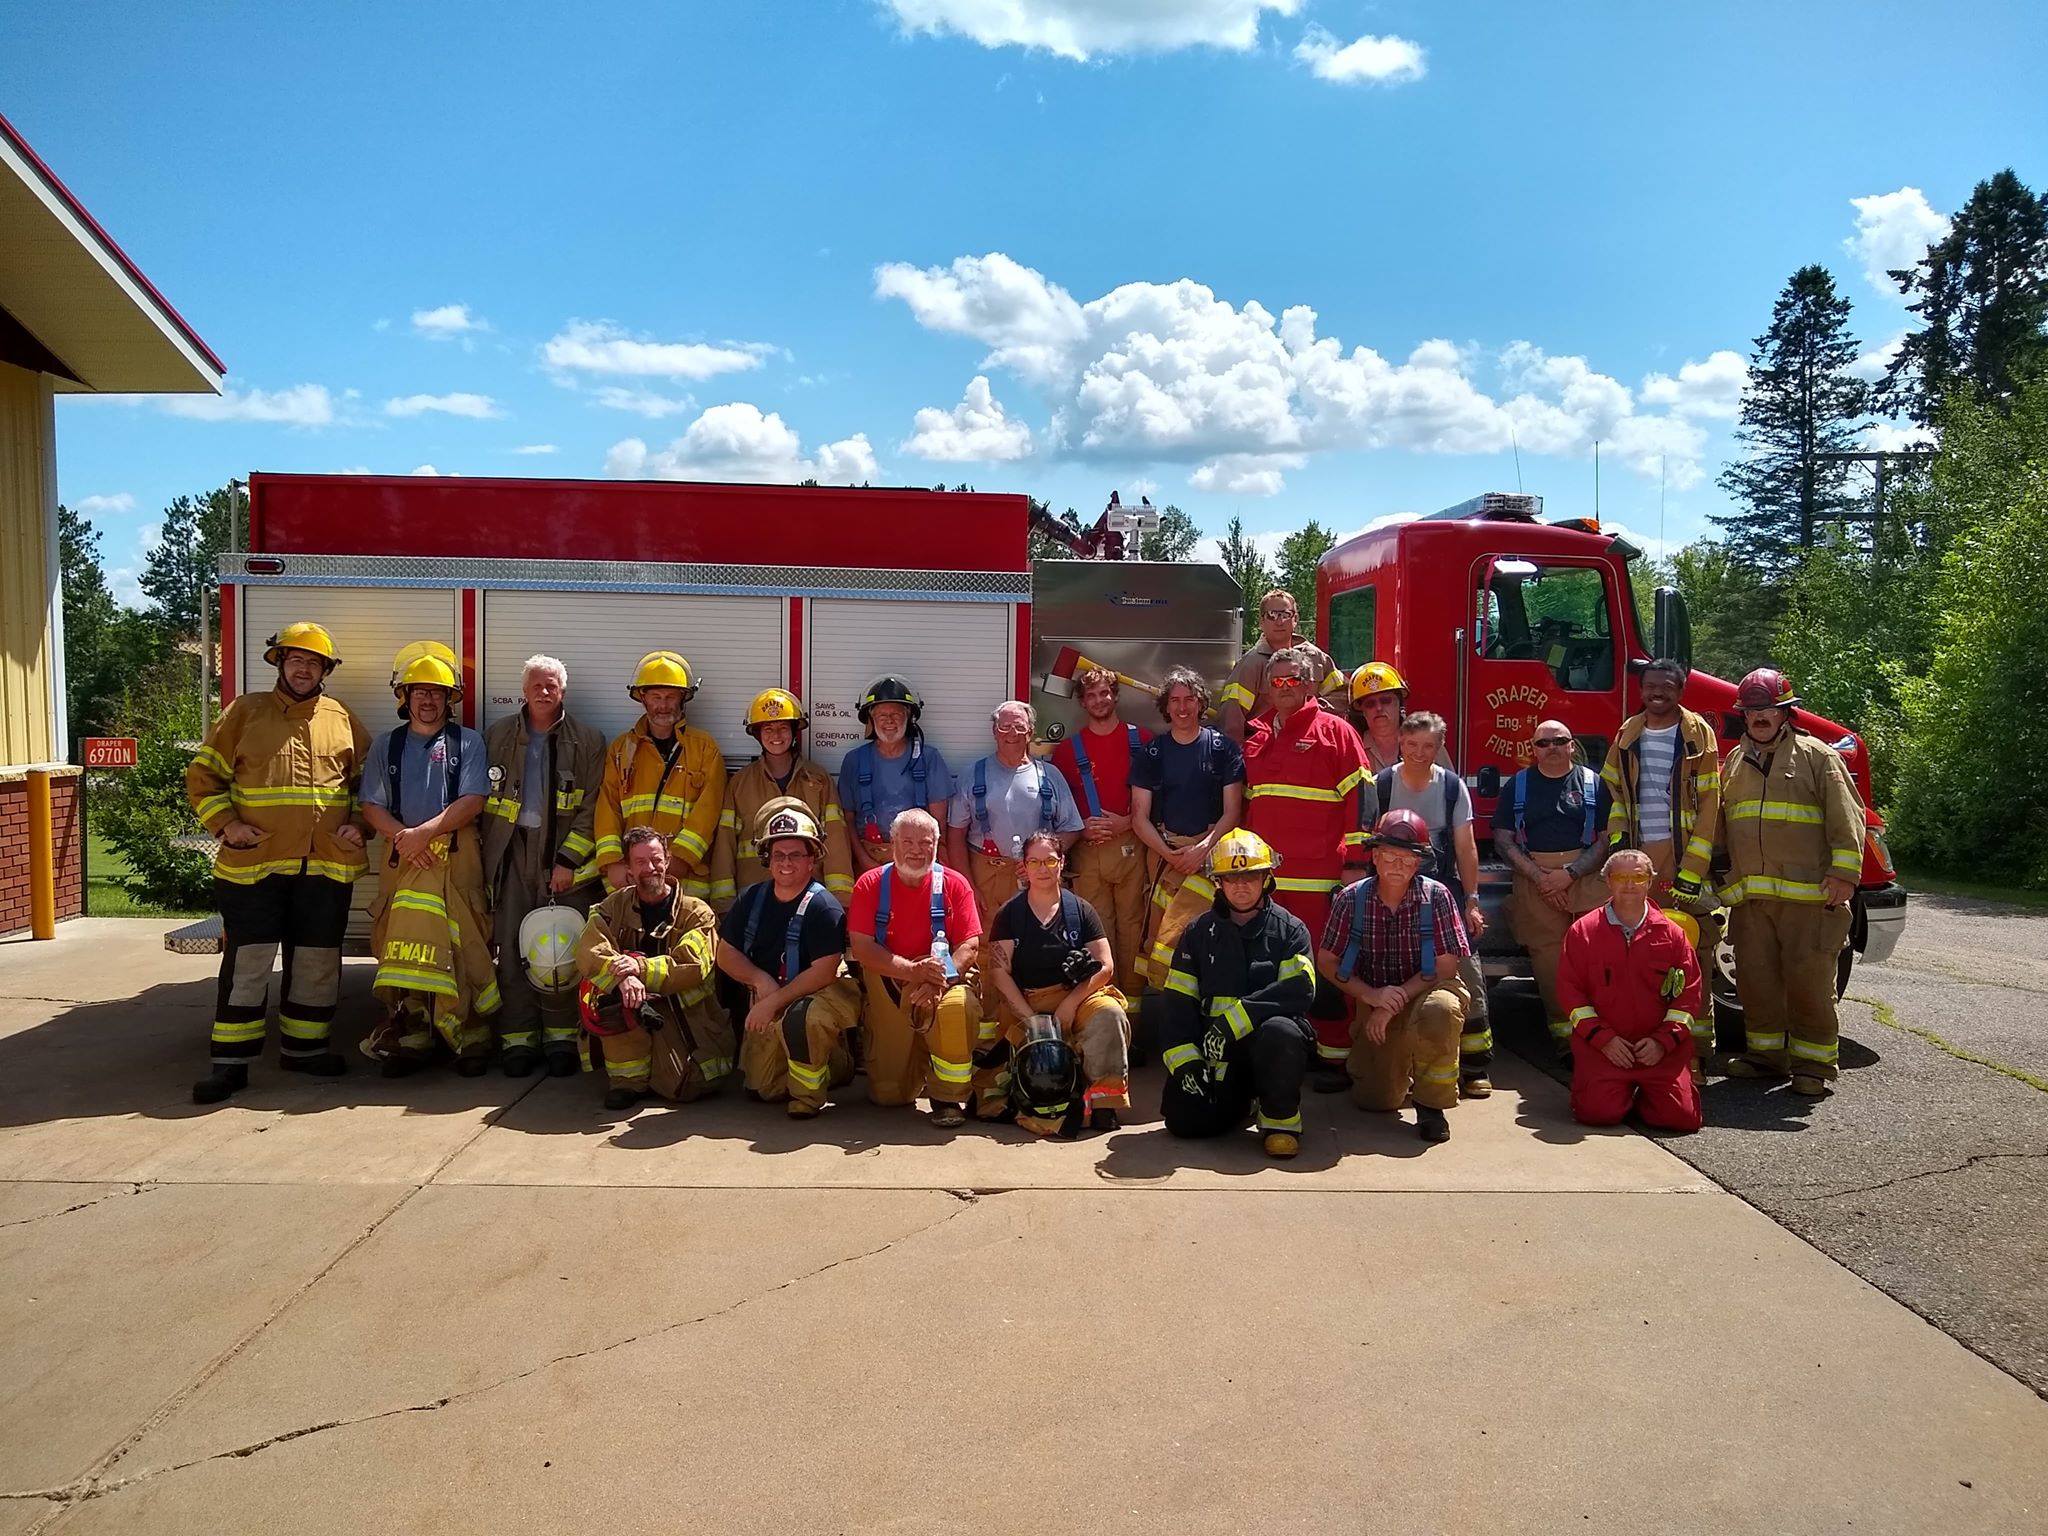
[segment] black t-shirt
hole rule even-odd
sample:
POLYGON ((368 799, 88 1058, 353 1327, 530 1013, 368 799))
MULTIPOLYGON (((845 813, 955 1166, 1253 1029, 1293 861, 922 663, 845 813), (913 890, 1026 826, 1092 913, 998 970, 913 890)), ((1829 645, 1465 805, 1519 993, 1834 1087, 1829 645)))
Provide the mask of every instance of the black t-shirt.
POLYGON ((668 896, 657 903, 637 902, 643 938, 672 921, 675 903, 675 894, 673 889, 668 896))
MULTIPOLYGON (((764 882, 746 890, 719 921, 719 936, 780 983, 791 979, 782 973, 788 927, 803 896, 787 902, 776 899, 772 882, 764 882), (762 902, 751 945, 745 941, 750 917, 762 902)), ((798 939, 797 973, 824 957, 843 953, 848 945, 844 906, 828 891, 820 888, 809 902, 798 939)))
MULTIPOLYGON (((1531 852, 1567 852, 1587 848, 1603 837, 1610 799, 1603 784, 1594 779, 1592 838, 1586 837, 1585 775, 1575 766, 1571 772, 1553 779, 1532 768, 1527 774, 1526 801, 1521 818, 1526 829, 1525 845, 1531 852)), ((1503 792, 1497 814, 1504 809, 1508 822, 1513 823, 1513 787, 1503 792)))
POLYGON ((992 925, 991 938, 996 941, 1011 940, 1015 945, 1010 968, 1014 979, 1021 990, 1067 984, 1062 966, 1067 954, 1107 935, 1099 916, 1090 903, 1070 892, 1064 894, 1060 911, 1055 913, 1050 925, 1042 924, 1030 905, 1028 893, 1021 891, 999 910, 992 925), (1075 924, 1073 941, 1069 941, 1066 923, 1070 914, 1075 924))
POLYGON ((1192 744, 1180 744, 1169 731, 1158 733, 1140 746, 1131 761, 1131 784, 1153 792, 1152 816, 1156 824, 1178 836, 1198 836, 1205 833, 1223 814, 1223 791, 1228 784, 1244 782, 1246 774, 1241 747, 1228 737, 1205 726, 1192 744))

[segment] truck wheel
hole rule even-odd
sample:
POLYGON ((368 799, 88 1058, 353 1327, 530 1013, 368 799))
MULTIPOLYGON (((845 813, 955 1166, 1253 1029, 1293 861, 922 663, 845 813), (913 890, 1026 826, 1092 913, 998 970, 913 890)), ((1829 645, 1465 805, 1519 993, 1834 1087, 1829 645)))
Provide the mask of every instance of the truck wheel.
MULTIPOLYGON (((1735 961, 1733 948, 1724 936, 1715 952, 1713 974, 1709 980, 1709 988, 1714 1006, 1717 1046, 1723 1052, 1738 1053, 1745 1048, 1744 1013, 1735 984, 1735 961)), ((1844 994, 1854 967, 1855 948, 1852 942, 1844 944, 1837 961, 1836 996, 1838 1001, 1844 994)))

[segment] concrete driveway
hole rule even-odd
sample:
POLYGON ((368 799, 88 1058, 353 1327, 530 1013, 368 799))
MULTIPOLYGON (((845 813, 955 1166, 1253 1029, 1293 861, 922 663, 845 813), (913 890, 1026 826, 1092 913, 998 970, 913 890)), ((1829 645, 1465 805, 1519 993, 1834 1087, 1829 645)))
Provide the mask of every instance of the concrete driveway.
MULTIPOLYGON (((1034 1531, 1077 1523, 1114 1532, 1655 1530, 1659 1532, 2020 1530, 2048 1521, 2048 1403, 1644 1137, 1575 1128, 1547 1076, 1510 1061, 1495 1099, 1457 1109, 1445 1148, 1323 1098, 1299 1163, 1267 1166, 1249 1135, 1218 1145, 1175 1145, 1142 1113, 1122 1133, 1066 1145, 971 1132, 949 1141, 910 1114, 852 1106, 795 1129, 774 1109, 730 1100, 607 1116, 590 1080, 282 1081, 267 1063, 253 1091, 211 1112, 188 1104, 212 1004, 206 963, 162 954, 155 923, 82 920, 53 944, 0 946, 0 1532, 1034 1531)), ((367 972, 350 967, 351 1017, 361 1018, 367 972)))

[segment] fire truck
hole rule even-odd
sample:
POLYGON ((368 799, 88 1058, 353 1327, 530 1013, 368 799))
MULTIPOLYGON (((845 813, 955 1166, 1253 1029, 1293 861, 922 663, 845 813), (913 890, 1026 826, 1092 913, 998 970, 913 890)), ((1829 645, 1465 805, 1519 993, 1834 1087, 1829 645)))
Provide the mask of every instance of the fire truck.
MULTIPOLYGON (((1526 960, 1510 936, 1505 916, 1508 868, 1487 858, 1493 809, 1507 777, 1530 760, 1532 728, 1543 718, 1561 719, 1578 738, 1586 761, 1597 770, 1625 718, 1640 707, 1640 673, 1654 656, 1691 663, 1690 627, 1683 596, 1673 587, 1657 587, 1648 606, 1648 636, 1631 584, 1630 564, 1642 551, 1587 518, 1543 522, 1540 496, 1492 492, 1432 514, 1369 530, 1327 551, 1317 570, 1317 632, 1338 664, 1348 670, 1372 659, 1389 661, 1409 684, 1409 707, 1440 712, 1448 722, 1447 752, 1472 791, 1482 850, 1481 902, 1489 922, 1480 953, 1489 977, 1526 975, 1526 960)), ((1904 926, 1906 904, 1875 811, 1867 811, 1868 831, 1850 944, 1841 955, 1837 983, 1845 987, 1857 954, 1876 961, 1889 957, 1904 926)), ((1732 682, 1694 671, 1682 703, 1715 724, 1724 754, 1742 733, 1732 682)), ((1869 764, 1863 741, 1849 728, 1801 708, 1796 722, 1840 752, 1868 806, 1869 764)), ((1713 987, 1725 1030, 1738 1018, 1731 958, 1724 945, 1713 987)))

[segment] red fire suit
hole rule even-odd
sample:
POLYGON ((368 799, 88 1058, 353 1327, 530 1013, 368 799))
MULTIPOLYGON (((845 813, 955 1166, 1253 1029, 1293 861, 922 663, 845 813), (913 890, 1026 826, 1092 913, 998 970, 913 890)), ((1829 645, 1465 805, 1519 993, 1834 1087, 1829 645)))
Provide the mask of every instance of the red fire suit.
MULTIPOLYGON (((1312 936, 1323 933, 1333 895, 1342 884, 1348 851, 1353 863, 1365 863, 1360 847, 1368 833, 1360 827, 1359 798, 1370 773, 1358 735, 1345 720, 1311 702, 1284 721, 1261 716, 1249 723, 1244 751, 1247 778, 1246 825, 1275 849, 1281 860, 1274 884, 1274 901, 1303 920, 1312 936)), ((1349 1000, 1321 985, 1310 1016, 1316 1030, 1318 1057, 1327 1061, 1345 1062, 1350 1052, 1349 1000)))
POLYGON ((1701 1001, 1701 978, 1693 947, 1683 932, 1652 904, 1632 937, 1614 918, 1610 903, 1578 917, 1565 936, 1557 978, 1558 1004, 1569 1011, 1573 1065, 1571 1107, 1578 1122, 1596 1125, 1619 1124, 1634 1107, 1648 1125, 1676 1131, 1698 1131, 1702 1122, 1701 1101, 1688 1067, 1694 1054, 1691 1025, 1701 1001), (1632 1043, 1654 1036, 1665 1045, 1665 1055, 1653 1066, 1617 1067, 1604 1056, 1602 1047, 1615 1036, 1632 1043))

